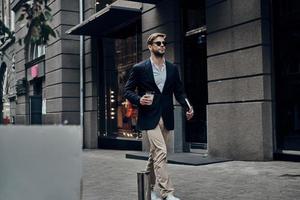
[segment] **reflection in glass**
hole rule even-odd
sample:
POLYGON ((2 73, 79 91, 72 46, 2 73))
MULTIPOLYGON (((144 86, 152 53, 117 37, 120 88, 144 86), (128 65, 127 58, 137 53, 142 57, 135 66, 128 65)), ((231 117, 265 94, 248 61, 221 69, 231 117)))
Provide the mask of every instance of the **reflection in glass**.
POLYGON ((137 35, 131 36, 124 39, 115 39, 115 64, 117 68, 117 79, 118 83, 117 100, 118 104, 117 105, 117 119, 118 137, 134 138, 138 138, 141 136, 139 132, 136 128, 137 119, 137 115, 138 111, 136 106, 132 104, 126 99, 123 96, 124 87, 128 79, 130 71, 133 65, 137 63, 141 58, 141 54, 138 47, 139 39, 137 35))

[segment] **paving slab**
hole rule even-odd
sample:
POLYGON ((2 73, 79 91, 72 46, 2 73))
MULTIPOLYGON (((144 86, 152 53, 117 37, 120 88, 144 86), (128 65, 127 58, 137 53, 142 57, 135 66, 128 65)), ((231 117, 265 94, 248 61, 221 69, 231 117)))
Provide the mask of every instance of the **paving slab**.
MULTIPOLYGON (((173 164, 167 166, 175 188, 175 194, 182 200, 298 200, 300 196, 300 162, 294 162, 278 161, 264 162, 236 161, 225 162, 199 166, 179 165, 173 164)), ((137 200, 137 172, 145 169, 146 161, 133 159, 126 159, 126 154, 131 152, 126 151, 104 150, 91 150, 83 152, 83 200, 137 200)))

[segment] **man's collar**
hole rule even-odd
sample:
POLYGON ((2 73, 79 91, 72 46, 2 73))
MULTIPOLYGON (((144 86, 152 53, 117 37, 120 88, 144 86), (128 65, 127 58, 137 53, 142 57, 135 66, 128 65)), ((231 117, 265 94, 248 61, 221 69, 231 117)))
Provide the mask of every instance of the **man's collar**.
POLYGON ((152 67, 154 67, 160 71, 164 71, 164 70, 166 66, 166 61, 164 57, 163 59, 163 64, 161 70, 159 69, 158 65, 156 65, 153 61, 151 57, 150 56, 150 60, 152 67))

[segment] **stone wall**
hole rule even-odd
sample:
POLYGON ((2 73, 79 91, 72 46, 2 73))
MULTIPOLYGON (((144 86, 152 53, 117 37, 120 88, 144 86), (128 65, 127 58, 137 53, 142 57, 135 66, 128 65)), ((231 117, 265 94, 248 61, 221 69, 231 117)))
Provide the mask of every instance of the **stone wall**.
POLYGON ((255 0, 207 0, 206 11, 208 36, 207 37, 208 87, 208 104, 207 109, 208 131, 208 151, 211 156, 219 156, 239 160, 267 160, 272 159, 273 146, 272 113, 271 74, 270 54, 271 50, 270 43, 270 30, 268 6, 265 1, 255 0))

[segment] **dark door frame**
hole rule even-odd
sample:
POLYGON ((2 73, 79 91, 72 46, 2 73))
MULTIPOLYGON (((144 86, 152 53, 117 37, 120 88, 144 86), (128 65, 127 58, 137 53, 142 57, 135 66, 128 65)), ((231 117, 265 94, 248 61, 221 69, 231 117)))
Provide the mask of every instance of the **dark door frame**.
MULTIPOLYGON (((194 40, 198 44, 197 49, 194 49, 195 53, 203 50, 199 50, 205 45, 206 48, 206 37, 205 8, 205 0, 199 1, 200 0, 195 0, 191 2, 181 2, 184 3, 180 5, 181 9, 181 41, 182 39, 181 48, 181 58, 183 65, 182 71, 183 76, 183 80, 188 97, 191 92, 188 87, 187 80, 188 71, 187 70, 187 51, 186 45, 194 40), (188 7, 197 8, 199 10, 203 9, 203 13, 198 13, 198 18, 192 23, 189 22, 187 11, 188 7)), ((199 101, 194 99, 194 102, 192 97, 190 97, 193 105, 194 103, 194 108, 199 108, 195 109, 195 113, 194 120, 184 123, 185 131, 185 138, 186 142, 190 142, 192 148, 207 148, 207 126, 206 111, 207 99, 199 101), (203 112, 203 107, 205 103, 205 117, 196 115, 203 112), (197 117, 199 118, 198 121, 193 123, 197 117), (197 133, 192 134, 191 132, 194 132, 197 128, 197 133), (199 123, 203 125, 198 126, 195 124, 199 124, 199 123), (196 104, 202 104, 197 106, 196 104), (198 110, 202 108, 202 110, 198 110), (205 118, 203 121, 203 117, 205 118)), ((203 71, 202 78, 206 79, 202 81, 206 86, 204 85, 201 90, 204 96, 207 95, 207 63, 205 64, 206 68, 199 71, 203 71), (202 91, 206 89, 206 92, 202 91)), ((204 55, 204 62, 207 62, 207 57, 204 55)), ((199 65, 194 67, 198 67, 204 63, 199 62, 199 65)), ((206 54, 206 51, 204 48, 205 52, 201 52, 206 54)), ((198 71, 200 74, 202 73, 198 71)))
MULTIPOLYGON (((276 36, 277 32, 277 21, 276 17, 278 14, 275 9, 277 8, 275 8, 276 4, 275 4, 277 0, 270 0, 269 3, 270 8, 271 26, 271 41, 272 47, 271 45, 272 55, 271 61, 272 63, 272 95, 273 103, 272 107, 273 111, 272 118, 273 116, 273 133, 274 143, 273 141, 275 157, 276 160, 276 155, 277 153, 281 153, 285 150, 290 148, 286 147, 284 143, 286 142, 284 136, 279 132, 283 125, 285 124, 280 124, 282 123, 277 121, 283 118, 281 117, 279 111, 283 109, 278 108, 280 101, 279 103, 278 94, 278 88, 279 80, 278 74, 279 72, 277 68, 278 56, 277 49, 280 48, 280 44, 278 44, 278 36, 276 36)), ((296 149, 300 148, 300 144, 296 149)))

